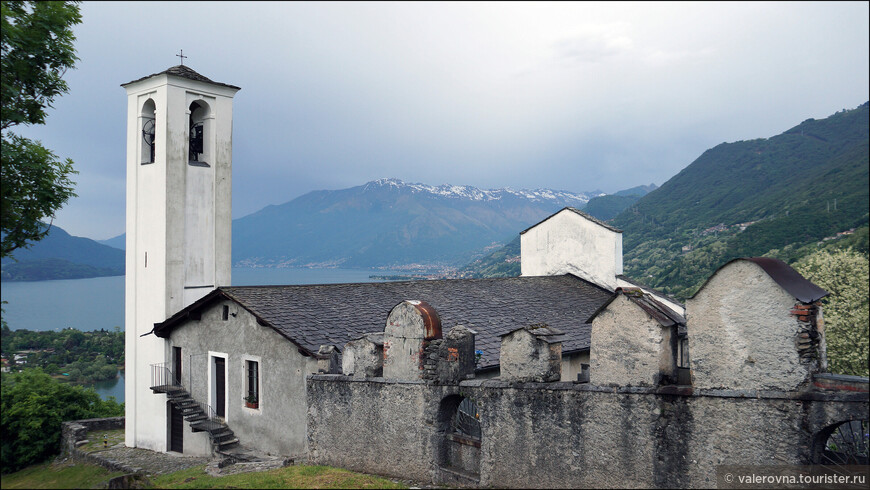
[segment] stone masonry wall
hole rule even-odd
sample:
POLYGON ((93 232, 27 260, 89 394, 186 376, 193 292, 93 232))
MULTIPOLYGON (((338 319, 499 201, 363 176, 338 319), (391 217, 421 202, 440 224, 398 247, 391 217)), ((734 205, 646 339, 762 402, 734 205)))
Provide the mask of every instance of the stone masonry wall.
POLYGON ((64 457, 73 454, 75 449, 86 442, 87 433, 90 431, 105 431, 121 429, 125 428, 125 417, 112 417, 106 418, 86 419, 74 421, 63 422, 61 428, 61 452, 64 457))
POLYGON ((688 339, 694 387, 699 388, 794 390, 806 382, 819 366, 819 344, 824 341, 809 335, 811 321, 808 314, 795 314, 795 299, 783 289, 757 264, 747 261, 735 261, 717 271, 694 297, 687 300, 688 339))
POLYGON ((595 349, 590 349, 590 382, 599 385, 626 386, 657 386, 660 377, 662 352, 667 347, 662 326, 622 294, 592 321, 592 337, 595 349))
POLYGON ((443 401, 456 394, 473 399, 480 413, 481 441, 479 485, 499 487, 708 487, 716 485, 715 466, 722 464, 782 465, 811 463, 816 434, 829 425, 851 419, 867 418, 868 393, 778 392, 709 390, 695 393, 649 388, 611 388, 571 383, 510 383, 495 379, 465 381, 456 386, 440 386, 418 382, 387 382, 380 378, 363 380, 340 376, 310 376, 307 383, 309 456, 312 463, 332 465, 365 472, 428 481, 436 480, 440 472, 437 455, 444 447, 444 414, 438 413, 443 401))

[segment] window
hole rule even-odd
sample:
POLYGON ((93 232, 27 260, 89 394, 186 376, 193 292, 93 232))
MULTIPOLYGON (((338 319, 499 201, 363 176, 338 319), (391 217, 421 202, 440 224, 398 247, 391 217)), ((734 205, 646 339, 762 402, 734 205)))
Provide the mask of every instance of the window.
POLYGON ((688 341, 687 337, 683 337, 679 339, 678 350, 678 367, 683 368, 689 368, 689 358, 688 341))
POLYGON ((206 152, 206 140, 208 136, 205 126, 206 120, 209 114, 209 106, 203 101, 193 101, 189 107, 190 114, 189 121, 189 139, 188 143, 189 163, 198 166, 208 166, 206 152))
POLYGON ((258 408, 259 400, 259 361, 246 360, 246 394, 245 401, 250 405, 252 404, 256 406, 250 408, 258 408))
POLYGON ((155 104, 153 100, 149 98, 144 104, 140 116, 140 124, 142 141, 141 142, 141 164, 147 164, 154 163, 155 159, 155 104))
POLYGON ((229 317, 229 306, 227 305, 223 305, 222 310, 222 320, 227 321, 229 317))

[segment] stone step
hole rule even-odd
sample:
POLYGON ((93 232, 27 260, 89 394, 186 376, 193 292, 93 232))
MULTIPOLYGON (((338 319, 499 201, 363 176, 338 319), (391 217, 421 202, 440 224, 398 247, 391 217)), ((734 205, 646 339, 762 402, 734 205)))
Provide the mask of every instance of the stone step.
POLYGON ((193 430, 198 431, 206 431, 213 432, 217 431, 226 427, 226 425, 221 423, 216 422, 207 420, 203 420, 198 422, 192 423, 190 425, 193 430))
POLYGON ((217 439, 218 438, 228 436, 232 436, 234 432, 227 427, 223 427, 225 428, 221 429, 211 432, 212 437, 217 439))
POLYGON ((216 442, 215 445, 219 447, 217 448, 224 449, 233 445, 237 444, 239 441, 236 437, 232 439, 227 441, 216 442))
POLYGON ((219 436, 213 436, 212 439, 214 443, 219 444, 223 442, 229 441, 232 440, 237 439, 231 431, 230 433, 219 436))

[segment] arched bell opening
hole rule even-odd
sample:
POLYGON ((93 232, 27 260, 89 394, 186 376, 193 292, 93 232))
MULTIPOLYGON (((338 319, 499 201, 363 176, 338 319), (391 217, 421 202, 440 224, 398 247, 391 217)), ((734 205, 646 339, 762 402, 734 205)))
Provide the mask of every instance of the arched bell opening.
POLYGON ((155 162, 156 149, 155 148, 156 133, 155 114, 156 106, 154 100, 149 98, 143 105, 141 110, 139 119, 140 137, 139 143, 141 156, 140 161, 141 164, 149 164, 155 162))
POLYGON ((479 409, 472 399, 458 395, 451 395, 446 397, 441 401, 437 418, 439 443, 437 447, 436 462, 440 468, 466 478, 479 479, 480 471, 482 432, 479 409))
POLYGON ((832 466, 859 465, 868 465, 868 446, 870 446, 870 428, 868 428, 868 419, 862 420, 850 420, 831 425, 818 432, 814 439, 813 463, 832 466))
POLYGON ((211 120, 211 111, 209 106, 204 100, 196 100, 190 104, 189 109, 188 157, 189 163, 204 166, 209 166, 208 162, 212 160, 210 153, 210 139, 212 135, 211 120))

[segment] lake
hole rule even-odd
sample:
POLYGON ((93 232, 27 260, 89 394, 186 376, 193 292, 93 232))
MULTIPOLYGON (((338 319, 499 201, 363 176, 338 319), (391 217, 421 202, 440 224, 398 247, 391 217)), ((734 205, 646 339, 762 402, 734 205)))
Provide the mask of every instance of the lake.
MULTIPOLYGON (((3 282, 0 291, 0 298, 5 301, 3 317, 11 329, 24 329, 41 331, 54 330, 70 327, 85 331, 105 329, 110 331, 115 325, 124 330, 124 276, 83 279, 24 282, 3 282)), ((359 282, 376 282, 368 276, 398 274, 394 271, 353 269, 236 268, 232 269, 233 286, 266 285, 316 284, 359 282)), ((118 378, 90 385, 104 398, 114 395, 118 402, 124 402, 124 379, 122 371, 118 378)))
MULTIPOLYGON (((105 329, 110 331, 115 325, 124 330, 124 276, 98 278, 25 282, 3 282, 0 291, 0 298, 7 302, 3 316, 11 329, 24 329, 41 331, 54 330, 70 327, 85 331, 105 329)), ((394 271, 357 269, 305 269, 283 268, 232 268, 232 282, 234 286, 265 285, 318 284, 356 282, 375 282, 368 276, 398 274, 394 271)))
POLYGON ((113 395, 118 403, 123 403, 125 399, 125 391, 124 372, 122 369, 116 378, 85 385, 83 386, 93 388, 104 400, 113 395))

